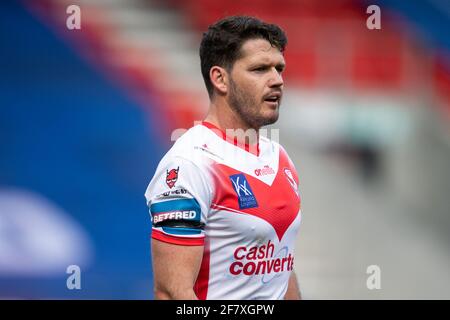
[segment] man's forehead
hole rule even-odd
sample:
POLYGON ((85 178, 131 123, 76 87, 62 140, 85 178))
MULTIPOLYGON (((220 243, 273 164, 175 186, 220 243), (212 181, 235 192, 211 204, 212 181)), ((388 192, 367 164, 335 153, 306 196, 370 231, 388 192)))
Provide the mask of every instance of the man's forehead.
POLYGON ((281 61, 279 62, 284 62, 284 58, 282 54, 279 49, 271 45, 267 40, 263 39, 249 39, 244 42, 241 48, 239 60, 244 60, 250 62, 257 60, 271 60, 275 59, 281 61))

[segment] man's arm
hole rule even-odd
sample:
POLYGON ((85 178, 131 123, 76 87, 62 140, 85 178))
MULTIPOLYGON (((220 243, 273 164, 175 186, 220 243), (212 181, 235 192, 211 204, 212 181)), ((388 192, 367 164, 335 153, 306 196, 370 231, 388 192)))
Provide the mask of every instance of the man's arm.
POLYGON ((287 300, 300 300, 302 299, 298 283, 296 275, 294 271, 292 271, 292 272, 289 279, 288 288, 285 295, 284 299, 287 300))
POLYGON ((199 272, 203 255, 204 246, 184 246, 171 244, 154 239, 152 239, 152 259, 154 279, 154 289, 155 299, 162 300, 172 299, 179 300, 196 300, 198 299, 194 292, 193 288, 199 272))

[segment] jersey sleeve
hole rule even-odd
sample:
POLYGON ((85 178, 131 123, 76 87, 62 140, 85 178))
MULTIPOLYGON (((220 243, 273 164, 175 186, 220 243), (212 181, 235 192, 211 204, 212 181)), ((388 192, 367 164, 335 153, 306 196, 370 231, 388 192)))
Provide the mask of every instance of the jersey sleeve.
POLYGON ((210 185, 207 180, 207 172, 189 160, 179 157, 173 157, 170 159, 163 159, 159 165, 146 191, 145 195, 152 223, 152 238, 162 241, 174 244, 192 246, 204 244, 206 222, 211 200, 211 196, 210 185))

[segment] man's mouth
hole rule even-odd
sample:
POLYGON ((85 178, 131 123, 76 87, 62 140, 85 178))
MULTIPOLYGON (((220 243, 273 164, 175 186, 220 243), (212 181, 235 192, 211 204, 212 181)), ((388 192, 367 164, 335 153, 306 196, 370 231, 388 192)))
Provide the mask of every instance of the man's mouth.
POLYGON ((275 92, 277 93, 272 93, 268 95, 264 98, 264 101, 274 105, 279 105, 281 98, 281 93, 279 92, 275 92))

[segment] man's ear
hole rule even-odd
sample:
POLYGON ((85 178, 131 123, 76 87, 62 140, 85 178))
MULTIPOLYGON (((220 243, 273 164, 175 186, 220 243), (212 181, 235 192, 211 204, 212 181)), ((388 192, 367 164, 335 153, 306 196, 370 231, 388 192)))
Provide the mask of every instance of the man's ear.
POLYGON ((218 66, 213 66, 210 70, 210 76, 211 82, 216 90, 221 94, 226 94, 228 90, 228 75, 227 70, 223 68, 218 66))

